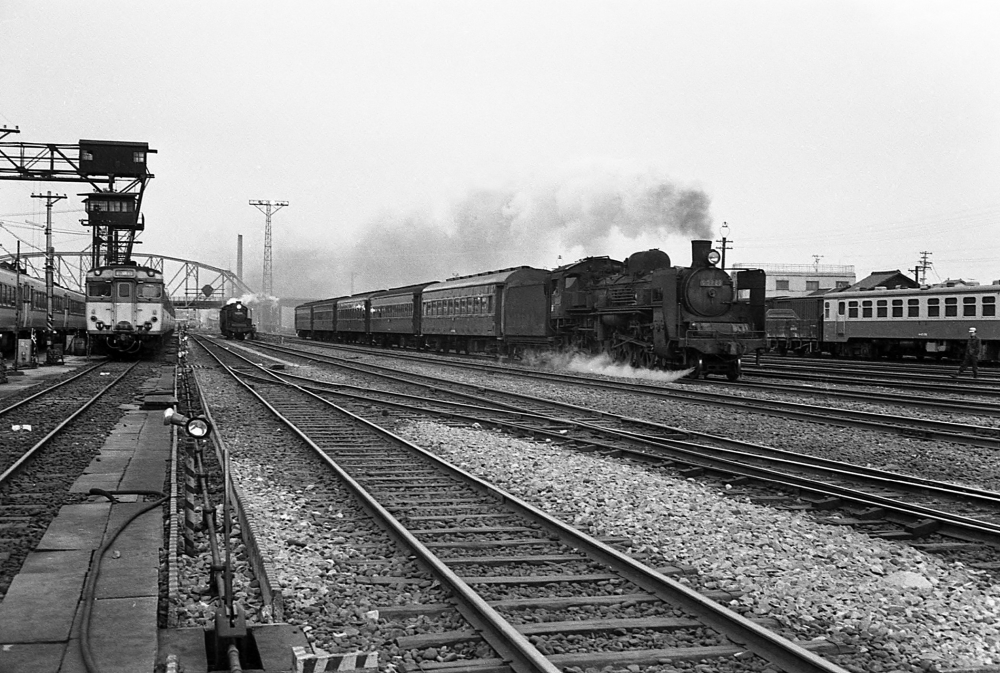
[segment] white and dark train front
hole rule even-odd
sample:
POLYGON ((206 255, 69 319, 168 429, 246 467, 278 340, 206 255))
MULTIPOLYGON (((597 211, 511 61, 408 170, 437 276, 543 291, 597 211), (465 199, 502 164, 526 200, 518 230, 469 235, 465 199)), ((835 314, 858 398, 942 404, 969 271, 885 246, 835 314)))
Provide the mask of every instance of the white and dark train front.
POLYGON ((93 341, 113 351, 124 353, 137 353, 145 346, 156 346, 174 329, 173 312, 165 293, 162 275, 154 269, 136 266, 112 266, 92 269, 87 275, 87 332, 93 341))

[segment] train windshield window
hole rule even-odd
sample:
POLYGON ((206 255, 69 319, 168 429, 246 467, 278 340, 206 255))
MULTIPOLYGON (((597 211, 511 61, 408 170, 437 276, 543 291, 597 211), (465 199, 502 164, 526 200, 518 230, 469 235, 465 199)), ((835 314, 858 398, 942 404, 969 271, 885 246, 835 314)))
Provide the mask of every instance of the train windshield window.
POLYGON ((88 296, 93 297, 110 297, 112 293, 112 287, 110 282, 104 281, 94 281, 87 284, 88 296))
POLYGON ((985 317, 996 317, 996 297, 988 296, 990 297, 983 297, 982 316, 985 317))
POLYGON ((144 298, 157 299, 161 297, 162 293, 162 285, 151 283, 139 283, 137 293, 140 298, 144 298))
POLYGON ((118 298, 127 298, 131 297, 131 287, 129 283, 121 282, 123 283, 118 283, 118 298))

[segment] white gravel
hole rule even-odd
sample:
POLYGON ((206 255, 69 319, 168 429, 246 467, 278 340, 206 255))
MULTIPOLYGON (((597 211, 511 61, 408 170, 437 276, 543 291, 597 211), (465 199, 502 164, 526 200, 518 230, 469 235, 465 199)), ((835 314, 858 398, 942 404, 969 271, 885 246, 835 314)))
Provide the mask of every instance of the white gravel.
POLYGON ((900 663, 925 668, 1000 664, 1000 588, 989 581, 987 575, 895 543, 879 540, 845 528, 818 524, 807 515, 789 513, 727 497, 699 483, 665 477, 640 467, 487 431, 457 429, 429 422, 416 422, 397 429, 404 436, 468 470, 597 535, 627 536, 634 541, 635 551, 660 553, 664 563, 695 565, 710 587, 745 592, 734 606, 778 619, 803 639, 822 637, 854 646, 871 662, 863 670, 895 670, 900 663))

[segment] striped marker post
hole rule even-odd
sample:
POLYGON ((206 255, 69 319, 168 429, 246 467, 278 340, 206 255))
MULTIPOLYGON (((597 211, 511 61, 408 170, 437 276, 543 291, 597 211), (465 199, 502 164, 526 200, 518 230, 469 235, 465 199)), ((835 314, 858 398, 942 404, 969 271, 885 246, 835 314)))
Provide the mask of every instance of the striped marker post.
POLYGON ((195 447, 193 442, 185 442, 184 485, 184 500, 183 504, 184 514, 184 526, 183 530, 184 546, 184 553, 188 556, 196 556, 195 536, 198 520, 195 511, 195 503, 198 490, 198 480, 195 459, 195 447))

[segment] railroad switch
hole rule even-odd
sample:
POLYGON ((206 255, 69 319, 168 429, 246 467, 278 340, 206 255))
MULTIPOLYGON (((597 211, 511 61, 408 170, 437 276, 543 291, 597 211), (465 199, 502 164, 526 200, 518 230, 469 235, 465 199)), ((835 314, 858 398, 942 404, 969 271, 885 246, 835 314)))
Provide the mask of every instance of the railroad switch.
POLYGON ((206 631, 205 636, 208 670, 238 671, 244 669, 257 669, 261 668, 259 655, 253 638, 247 628, 245 614, 241 606, 234 605, 232 618, 227 614, 226 605, 220 605, 215 611, 214 629, 206 631))

